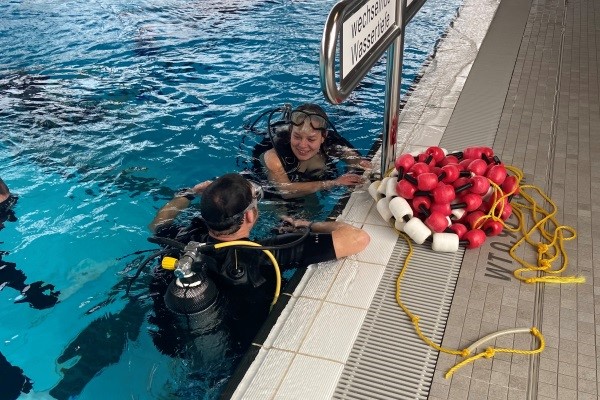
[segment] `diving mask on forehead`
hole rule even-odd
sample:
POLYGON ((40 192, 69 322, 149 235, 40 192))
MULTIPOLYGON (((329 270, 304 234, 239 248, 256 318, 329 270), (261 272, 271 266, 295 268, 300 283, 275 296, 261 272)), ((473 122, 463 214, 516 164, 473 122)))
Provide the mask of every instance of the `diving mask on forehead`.
POLYGON ((293 126, 301 126, 308 120, 310 125, 313 129, 325 132, 327 131, 328 121, 326 118, 321 115, 313 113, 302 111, 296 110, 291 113, 290 121, 293 126))
POLYGON ((249 181, 251 185, 252 194, 253 202, 259 202, 264 196, 264 191, 262 187, 258 184, 252 181, 249 181))
POLYGON ((259 201, 263 198, 264 194, 263 188, 259 185, 256 183, 252 181, 248 181, 251 185, 252 195, 252 199, 248 206, 242 211, 233 216, 232 218, 241 216, 242 215, 246 212, 252 209, 257 207, 259 201))

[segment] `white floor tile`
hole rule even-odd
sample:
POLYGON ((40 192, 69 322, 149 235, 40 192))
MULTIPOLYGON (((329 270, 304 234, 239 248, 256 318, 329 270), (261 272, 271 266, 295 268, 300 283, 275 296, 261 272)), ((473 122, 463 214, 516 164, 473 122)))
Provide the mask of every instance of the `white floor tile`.
MULTIPOLYGON (((444 129, 447 125, 454 110, 447 108, 427 107, 418 123, 431 126, 443 127, 444 129)), ((416 138, 413 142, 413 144, 426 145, 430 145, 427 143, 422 143, 416 138)))
POLYGON ((371 240, 367 248, 355 256, 358 261, 376 264, 386 265, 392 252, 398 237, 398 235, 394 229, 390 226, 365 225, 363 229, 369 233, 371 240))
POLYGON ((358 192, 353 193, 351 198, 348 203, 342 215, 342 220, 348 222, 357 222, 364 223, 369 210, 373 207, 373 200, 367 190, 368 187, 358 192))
POLYGON ((309 280, 301 293, 301 296, 310 298, 324 300, 341 267, 343 260, 337 260, 326 263, 321 263, 317 265, 310 266, 312 273, 311 279, 309 280))
POLYGON ((272 398, 275 394, 280 384, 284 378, 290 366, 295 355, 294 353, 287 352, 274 349, 267 350, 259 350, 267 352, 265 357, 252 381, 250 385, 243 395, 239 397, 240 399, 251 400, 262 400, 272 398))
POLYGON ((384 265, 372 264, 364 264, 352 259, 348 259, 344 263, 327 297, 327 301, 361 308, 368 309, 385 269, 384 265))
POLYGON ((290 368, 273 400, 327 400, 331 399, 343 369, 343 364, 338 363, 331 361, 306 356, 298 354, 294 359, 290 368))
POLYGON ((413 129, 412 143, 417 143, 423 146, 437 146, 440 142, 444 133, 445 127, 436 126, 432 125, 428 125, 416 124, 413 129))
POLYGON ((298 298, 294 304, 292 309, 284 324, 279 331, 277 336, 273 342, 273 347, 282 350, 297 351, 312 325, 317 314, 322 305, 321 301, 304 298, 298 298))
POLYGON ((299 352, 306 355, 324 358, 342 363, 345 363, 350 352, 359 330, 366 314, 366 310, 340 305, 325 302, 319 311, 309 332, 301 346, 299 352))

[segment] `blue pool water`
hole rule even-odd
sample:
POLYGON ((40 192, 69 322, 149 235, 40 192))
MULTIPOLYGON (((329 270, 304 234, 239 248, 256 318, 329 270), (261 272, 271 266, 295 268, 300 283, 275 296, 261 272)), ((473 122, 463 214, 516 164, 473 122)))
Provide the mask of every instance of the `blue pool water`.
MULTIPOLYGON (((265 110, 287 103, 317 102, 325 107, 340 132, 366 155, 380 135, 383 114, 385 63, 378 64, 344 105, 332 106, 324 102, 319 83, 318 54, 323 25, 334 1, 183 1, 14 1, 0 3, 0 176, 20 198, 14 210, 18 221, 6 223, 0 234, 1 267, 0 272, 0 360, 30 384, 21 398, 67 398, 158 399, 217 398, 243 351, 228 350, 221 359, 199 370, 189 359, 162 354, 152 339, 158 328, 151 322, 152 302, 143 294, 149 278, 143 274, 134 290, 141 298, 132 303, 124 295, 124 280, 156 246, 148 242, 147 223, 177 189, 244 167, 256 138, 245 135, 242 125, 265 110)), ((454 16, 461 1, 430 0, 408 27, 404 69, 404 93, 454 16)), ((306 218, 326 218, 342 193, 335 192, 306 218)), ((266 235, 277 218, 274 210, 263 204, 263 221, 257 234, 266 235)))

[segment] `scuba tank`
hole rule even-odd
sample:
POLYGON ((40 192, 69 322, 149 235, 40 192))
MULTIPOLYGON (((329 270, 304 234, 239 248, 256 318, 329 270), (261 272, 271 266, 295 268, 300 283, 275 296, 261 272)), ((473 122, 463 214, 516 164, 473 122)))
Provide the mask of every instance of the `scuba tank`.
POLYGON ((173 270, 176 278, 169 285, 164 296, 166 305, 172 313, 179 314, 192 315, 200 313, 208 308, 215 303, 218 295, 218 290, 214 282, 207 276, 206 271, 210 263, 215 263, 214 259, 201 253, 200 249, 204 244, 192 241, 185 246, 183 256, 178 260, 171 257, 164 257, 162 261, 162 268, 169 270, 173 270))
POLYGON ((178 339, 183 339, 183 352, 189 361, 192 370, 205 370, 219 364, 226 356, 228 350, 231 346, 231 337, 227 323, 225 302, 219 292, 216 285, 206 272, 210 265, 215 263, 214 259, 201 252, 205 244, 192 241, 185 246, 183 254, 179 259, 166 256, 161 263, 162 268, 174 272, 175 278, 169 284, 164 295, 164 303, 168 311, 172 313, 175 318, 174 332, 178 339))

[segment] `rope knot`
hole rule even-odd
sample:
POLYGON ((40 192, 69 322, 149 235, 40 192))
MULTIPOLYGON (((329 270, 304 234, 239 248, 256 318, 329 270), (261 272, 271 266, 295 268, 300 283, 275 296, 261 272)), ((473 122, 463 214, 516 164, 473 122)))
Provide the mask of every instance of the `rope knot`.
POLYGON ((495 351, 494 349, 490 347, 485 350, 484 355, 485 358, 491 358, 495 355, 495 351))
POLYGON ((548 252, 549 248, 550 247, 546 244, 542 243, 538 243, 538 254, 543 254, 547 252, 548 252))
POLYGON ((546 259, 542 259, 541 261, 540 259, 538 263, 539 267, 540 267, 544 269, 548 269, 551 267, 551 263, 550 260, 546 259))
POLYGON ((420 316, 413 316, 411 320, 414 323, 418 323, 420 318, 418 317, 420 316))
POLYGON ((461 351, 460 353, 461 357, 465 358, 469 356, 470 355, 470 351, 466 348, 462 350, 461 351))

